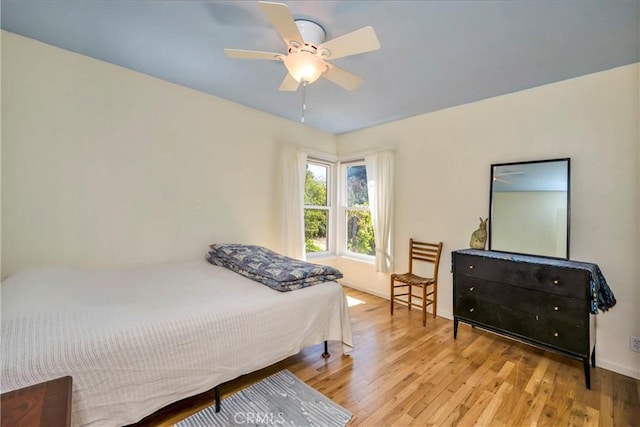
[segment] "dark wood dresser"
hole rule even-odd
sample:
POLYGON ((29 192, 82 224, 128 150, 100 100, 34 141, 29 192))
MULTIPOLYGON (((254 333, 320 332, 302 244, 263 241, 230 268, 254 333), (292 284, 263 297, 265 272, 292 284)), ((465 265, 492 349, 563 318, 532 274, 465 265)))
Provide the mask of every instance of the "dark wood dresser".
POLYGON ((595 316, 590 314, 590 271, 576 267, 576 262, 529 256, 519 256, 480 250, 467 249, 452 252, 454 333, 454 340, 457 336, 458 322, 463 322, 564 355, 583 360, 586 387, 590 389, 590 375, 589 358, 595 368, 595 316))
POLYGON ((69 427, 71 420, 71 406, 72 380, 71 376, 66 376, 5 393, 1 394, 1 427, 69 427))

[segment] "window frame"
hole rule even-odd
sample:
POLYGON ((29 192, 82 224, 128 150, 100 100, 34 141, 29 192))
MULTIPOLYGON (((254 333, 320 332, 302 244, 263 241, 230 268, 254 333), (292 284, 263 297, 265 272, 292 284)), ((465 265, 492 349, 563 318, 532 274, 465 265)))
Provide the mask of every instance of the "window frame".
POLYGON ((370 207, 348 206, 347 169, 353 166, 364 166, 366 170, 366 164, 364 159, 359 158, 354 160, 344 161, 339 163, 340 174, 340 178, 338 183, 339 187, 339 210, 340 214, 336 221, 339 228, 339 233, 337 242, 338 246, 337 252, 340 256, 357 260, 373 264, 375 263, 375 255, 370 255, 353 252, 348 249, 347 238, 347 211, 363 211, 371 213, 370 207))
MULTIPOLYGON (((326 160, 309 156, 306 161, 306 165, 312 164, 313 165, 327 168, 327 181, 326 185, 327 197, 326 206, 322 205, 311 205, 303 204, 303 214, 308 209, 319 210, 323 210, 327 212, 327 251, 307 252, 305 247, 305 256, 310 259, 313 258, 321 258, 329 256, 335 256, 336 250, 336 231, 336 221, 334 209, 335 203, 335 175, 336 163, 326 160)), ((306 241, 306 235, 304 237, 306 241)))

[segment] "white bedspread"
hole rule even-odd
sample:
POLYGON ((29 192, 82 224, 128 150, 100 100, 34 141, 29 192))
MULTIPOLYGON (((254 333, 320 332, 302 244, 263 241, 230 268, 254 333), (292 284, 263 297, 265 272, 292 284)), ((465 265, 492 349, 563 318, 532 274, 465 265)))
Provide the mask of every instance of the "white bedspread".
POLYGON ((90 270, 59 268, 42 269, 16 274, 2 282, 1 367, 1 390, 5 392, 66 375, 73 376, 72 425, 113 426, 133 423, 174 401, 203 392, 221 383, 269 365, 297 353, 305 347, 327 340, 341 340, 345 355, 352 347, 351 323, 345 296, 339 283, 329 282, 290 292, 278 292, 225 269, 203 262, 171 264, 115 270, 90 270))

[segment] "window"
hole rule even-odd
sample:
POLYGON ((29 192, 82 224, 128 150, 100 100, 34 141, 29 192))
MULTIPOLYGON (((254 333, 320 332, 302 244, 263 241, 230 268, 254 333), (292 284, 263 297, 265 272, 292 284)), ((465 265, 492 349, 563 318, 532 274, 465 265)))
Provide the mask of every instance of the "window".
POLYGON ((375 254, 375 243, 368 196, 366 167, 364 161, 349 162, 340 166, 339 186, 334 179, 335 165, 328 161, 309 158, 306 167, 304 205, 304 223, 305 251, 308 257, 340 253, 369 261, 373 261, 375 254), (334 194, 339 193, 341 209, 334 211, 331 206, 335 203, 334 194))
POLYGON ((305 183, 304 212, 305 240, 305 250, 307 254, 314 253, 326 253, 330 251, 329 240, 329 226, 331 217, 329 177, 331 169, 331 165, 319 162, 310 161, 307 163, 305 183))
POLYGON ((343 173, 345 185, 344 223, 345 231, 344 252, 364 256, 375 256, 375 245, 374 236, 368 197, 366 166, 363 162, 352 162, 344 165, 343 173))

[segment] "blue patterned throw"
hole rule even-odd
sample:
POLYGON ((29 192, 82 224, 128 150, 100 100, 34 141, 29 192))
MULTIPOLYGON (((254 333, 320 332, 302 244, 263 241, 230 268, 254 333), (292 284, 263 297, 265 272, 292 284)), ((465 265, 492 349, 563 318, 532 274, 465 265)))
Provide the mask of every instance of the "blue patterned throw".
POLYGON ((212 264, 224 267, 244 276, 264 284, 276 290, 283 292, 299 289, 328 281, 333 281, 343 277, 342 273, 333 267, 305 262, 281 255, 261 246, 237 244, 211 244, 211 250, 207 256, 207 260, 212 264))

